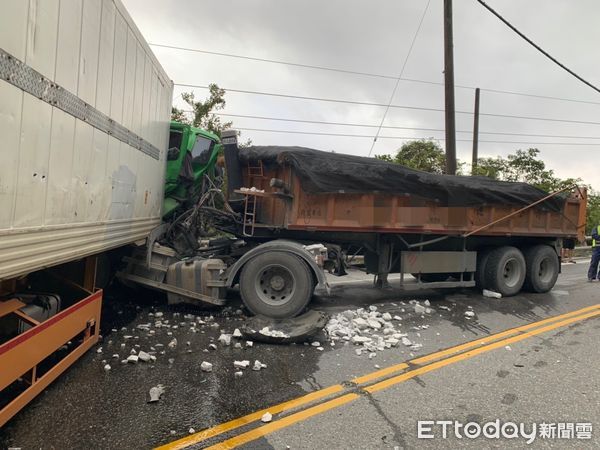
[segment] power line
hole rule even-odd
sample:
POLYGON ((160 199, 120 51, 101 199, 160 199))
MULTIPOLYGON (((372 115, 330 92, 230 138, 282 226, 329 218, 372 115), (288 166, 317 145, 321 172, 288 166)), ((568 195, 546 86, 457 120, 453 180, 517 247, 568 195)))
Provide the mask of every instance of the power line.
POLYGON ((576 73, 557 60, 529 38, 520 31, 513 25, 496 11, 488 5, 482 0, 475 0, 483 6, 523 39, 541 53, 557 65, 570 74, 579 80, 599 93, 600 93, 600 89, 586 80, 576 73))
MULTIPOLYGON (((149 45, 156 47, 199 53, 246 60, 250 60, 269 63, 299 67, 342 73, 357 75, 382 79, 397 80, 399 79, 403 81, 429 85, 444 86, 444 82, 439 82, 427 80, 404 77, 398 77, 391 75, 366 72, 338 68, 292 62, 263 58, 253 57, 242 55, 191 48, 177 46, 164 44, 150 43, 149 45)), ((513 91, 488 88, 479 88, 483 91, 494 93, 532 97, 535 98, 596 105, 600 105, 600 102, 596 102, 587 100, 576 99, 513 91)), ((456 84, 455 88, 474 90, 474 86, 456 84)))
MULTIPOLYGON (((257 128, 235 127, 235 129, 243 131, 251 131, 290 134, 312 135, 323 136, 346 137, 353 138, 373 138, 374 135, 349 134, 341 133, 314 132, 289 130, 265 129, 257 128)), ((568 146, 572 145, 581 146, 598 146, 600 144, 588 143, 575 143, 553 142, 542 142, 520 141, 482 140, 478 142, 489 143, 518 144, 541 145, 564 145, 568 146)), ((446 138, 423 137, 411 136, 378 136, 382 139, 416 140, 421 139, 429 140, 429 139, 442 141, 446 138)), ((471 139, 459 139, 456 141, 465 142, 471 142, 471 139)))
MULTIPOLYGON (((242 118, 262 120, 302 123, 328 125, 373 128, 378 128, 377 124, 366 124, 346 122, 341 122, 318 120, 310 120, 285 118, 266 116, 249 115, 222 113, 212 113, 218 116, 237 118, 242 118)), ((542 137, 580 139, 600 139, 600 136, 586 136, 564 135, 540 134, 505 132, 480 131, 478 134, 515 136, 542 137)), ((387 129, 395 129, 421 131, 443 132, 446 130, 439 128, 432 128, 412 127, 385 125, 380 128, 387 129)), ((472 130, 457 130, 457 133, 463 133, 472 134, 472 130)), ((194 113, 190 110, 185 110, 186 113, 194 113)))
POLYGON ((368 155, 369 157, 373 150, 382 127, 395 95, 400 81, 406 67, 409 58, 412 52, 414 45, 419 34, 425 17, 429 8, 430 0, 428 0, 424 10, 422 14, 416 31, 410 44, 409 49, 405 58, 400 72, 396 81, 378 128, 374 138, 373 139, 368 155))
MULTIPOLYGON (((229 89, 223 88, 225 91, 230 92, 257 95, 276 97, 336 103, 359 105, 363 106, 386 107, 386 104, 379 103, 327 98, 304 96, 285 94, 257 91, 234 89, 229 89)), ((480 113, 481 116, 485 116, 520 119, 525 120, 535 120, 555 122, 574 123, 592 125, 600 125, 600 122, 549 118, 529 116, 510 115, 494 113, 480 113)), ((390 105, 391 108, 439 112, 445 111, 439 108, 433 108, 404 105, 390 105)), ((175 86, 204 89, 210 88, 204 85, 198 85, 182 83, 174 83, 175 86)), ((457 114, 473 115, 473 111, 466 111, 456 110, 457 114)))

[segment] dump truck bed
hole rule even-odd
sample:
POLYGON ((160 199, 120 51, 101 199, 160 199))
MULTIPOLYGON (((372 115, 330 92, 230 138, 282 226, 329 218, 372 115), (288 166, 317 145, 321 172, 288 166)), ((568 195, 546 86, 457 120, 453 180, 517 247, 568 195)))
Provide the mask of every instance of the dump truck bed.
POLYGON ((255 220, 255 228, 275 228, 291 230, 338 232, 457 235, 473 234, 495 236, 577 237, 582 232, 585 221, 585 192, 566 193, 548 198, 548 194, 528 184, 504 182, 481 177, 464 177, 430 174, 383 161, 295 147, 251 147, 240 151, 244 187, 255 187, 257 191, 241 190, 243 196, 256 198, 256 216, 245 220, 255 220), (279 179, 286 188, 280 189, 269 186, 272 179, 279 179))

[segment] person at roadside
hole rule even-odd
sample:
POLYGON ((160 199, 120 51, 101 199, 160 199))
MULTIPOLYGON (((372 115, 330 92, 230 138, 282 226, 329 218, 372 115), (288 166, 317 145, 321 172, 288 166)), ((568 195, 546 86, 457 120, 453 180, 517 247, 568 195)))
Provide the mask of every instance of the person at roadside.
POLYGON ((588 272, 588 281, 593 281, 600 277, 598 273, 598 268, 600 261, 600 225, 598 225, 592 229, 592 257, 590 265, 588 272))
POLYGON ((575 239, 565 238, 567 239, 563 239, 563 243, 561 251, 561 258, 562 262, 577 263, 573 258, 575 245, 575 239))

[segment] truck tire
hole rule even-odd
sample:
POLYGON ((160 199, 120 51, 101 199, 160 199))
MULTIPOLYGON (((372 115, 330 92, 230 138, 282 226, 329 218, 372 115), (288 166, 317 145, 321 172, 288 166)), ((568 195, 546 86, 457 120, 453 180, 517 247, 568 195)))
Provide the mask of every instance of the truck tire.
POLYGON ((555 286, 559 271, 559 260, 556 251, 551 247, 547 245, 539 245, 528 248, 524 252, 526 267, 526 275, 524 285, 524 289, 530 292, 539 293, 544 293, 549 291, 555 286))
POLYGON ((241 297, 245 305, 252 313, 278 319, 295 317, 305 309, 311 298, 314 285, 312 275, 308 266, 297 256, 283 252, 273 251, 258 255, 248 261, 243 267, 239 281, 241 297))
POLYGON ((484 270, 484 280, 483 287, 490 290, 495 291, 505 296, 511 296, 517 294, 521 289, 525 280, 526 268, 525 258, 520 250, 511 246, 504 246, 492 250, 489 254, 484 270))
POLYGON ((485 271, 491 250, 492 249, 486 248, 477 252, 477 261, 476 265, 475 278, 476 286, 481 289, 483 289, 487 286, 484 286, 485 280, 485 271))

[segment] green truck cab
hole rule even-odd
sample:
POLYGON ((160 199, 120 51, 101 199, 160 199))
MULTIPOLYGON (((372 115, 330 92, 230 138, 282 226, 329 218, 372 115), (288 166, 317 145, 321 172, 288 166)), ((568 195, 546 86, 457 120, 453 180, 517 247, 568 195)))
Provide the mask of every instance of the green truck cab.
POLYGON ((222 149, 222 145, 218 136, 205 130, 186 124, 172 121, 170 127, 169 144, 167 158, 163 213, 163 219, 168 219, 181 207, 186 208, 195 202, 202 189, 202 185, 205 173, 212 177, 219 176, 220 171, 216 164, 217 158, 222 149))

